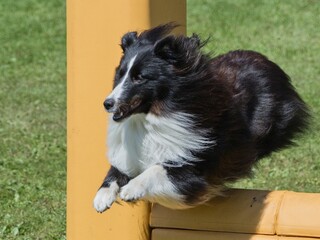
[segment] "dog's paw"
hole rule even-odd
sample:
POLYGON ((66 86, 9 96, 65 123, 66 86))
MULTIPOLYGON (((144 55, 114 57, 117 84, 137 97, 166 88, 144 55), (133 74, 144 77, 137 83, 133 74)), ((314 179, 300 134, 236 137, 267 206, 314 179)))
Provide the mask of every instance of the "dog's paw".
POLYGON ((129 202, 133 202, 138 200, 142 198, 146 195, 146 189, 144 185, 139 181, 135 179, 132 179, 128 184, 121 188, 120 193, 119 195, 122 200, 129 202))
POLYGON ((116 200, 119 188, 117 184, 118 183, 113 182, 108 188, 104 187, 100 188, 97 193, 94 199, 93 204, 97 212, 101 213, 110 208, 114 201, 116 200))

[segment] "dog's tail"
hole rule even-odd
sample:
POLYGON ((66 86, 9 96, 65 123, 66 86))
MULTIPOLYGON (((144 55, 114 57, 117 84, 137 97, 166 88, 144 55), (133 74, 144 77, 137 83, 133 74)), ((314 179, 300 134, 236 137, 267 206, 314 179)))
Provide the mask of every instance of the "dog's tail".
POLYGON ((291 83, 287 74, 276 64, 269 60, 261 54, 250 51, 239 51, 233 54, 241 56, 242 62, 247 67, 245 72, 239 75, 235 83, 235 88, 239 94, 236 100, 241 104, 242 113, 250 130, 252 138, 256 144, 258 152, 258 159, 266 156, 273 152, 293 144, 295 137, 304 132, 308 128, 310 117, 310 112, 307 106, 295 90, 291 83))
POLYGON ((275 151, 276 151, 294 144, 294 139, 308 128, 310 120, 310 112, 308 107, 295 90, 290 81, 289 77, 275 64, 271 62, 271 66, 273 70, 270 77, 274 79, 276 84, 271 83, 269 87, 271 88, 276 88, 272 93, 268 93, 260 99, 261 111, 265 111, 258 117, 257 117, 250 127, 252 134, 257 134, 253 137, 257 140, 258 158, 264 157, 275 151), (261 131, 261 124, 265 127, 261 131), (267 118, 263 118, 268 114, 267 118))

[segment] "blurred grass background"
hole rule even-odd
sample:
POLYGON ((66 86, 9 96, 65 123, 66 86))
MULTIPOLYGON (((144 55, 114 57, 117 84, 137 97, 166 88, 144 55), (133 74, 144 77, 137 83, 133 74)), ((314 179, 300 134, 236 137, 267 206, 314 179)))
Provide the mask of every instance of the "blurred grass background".
MULTIPOLYGON (((0 142, 0 239, 65 239, 66 155, 66 97, 65 0, 23 0, 18 1, 2 0, 0 6, 0 142)), ((319 66, 320 42, 320 2, 316 0, 199 0, 188 0, 188 33, 196 32, 204 38, 213 37, 204 50, 219 54, 236 49, 249 49, 261 52, 280 65, 291 77, 294 85, 310 107, 314 118, 310 130, 304 137, 297 140, 297 146, 274 154, 269 158, 262 160, 254 170, 255 174, 252 179, 246 179, 234 185, 235 187, 265 189, 286 189, 298 191, 319 192, 320 186, 320 146, 320 70, 319 66)))
POLYGON ((0 7, 0 118, 0 239, 65 239, 66 141, 66 91, 65 4, 64 0, 50 0, 46 1, 36 0, 0 0, 0 7))

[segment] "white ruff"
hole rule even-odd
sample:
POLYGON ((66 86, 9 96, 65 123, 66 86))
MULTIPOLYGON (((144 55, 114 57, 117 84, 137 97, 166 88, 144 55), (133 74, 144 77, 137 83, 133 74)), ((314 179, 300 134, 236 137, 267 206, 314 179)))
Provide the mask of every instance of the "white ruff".
POLYGON ((111 164, 122 172, 131 177, 135 177, 151 166, 160 163, 164 164, 169 161, 174 164, 180 166, 184 164, 191 164, 199 160, 192 155, 191 152, 205 149, 214 146, 215 141, 207 138, 208 132, 205 130, 198 130, 194 127, 194 123, 192 115, 184 113, 175 113, 170 116, 164 117, 160 117, 150 114, 137 114, 130 117, 119 123, 115 122, 110 117, 108 135, 108 144, 109 150, 108 157, 111 164))

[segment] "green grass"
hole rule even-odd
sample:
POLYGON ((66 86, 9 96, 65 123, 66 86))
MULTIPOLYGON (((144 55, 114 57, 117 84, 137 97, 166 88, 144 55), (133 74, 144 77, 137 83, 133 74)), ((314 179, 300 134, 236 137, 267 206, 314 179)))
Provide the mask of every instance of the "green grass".
POLYGON ((298 145, 274 154, 270 157, 262 160, 254 170, 254 178, 241 181, 233 186, 244 188, 267 189, 285 189, 298 191, 315 192, 320 192, 320 146, 320 69, 319 65, 320 47, 319 41, 320 37, 319 25, 320 21, 320 2, 315 0, 303 0, 297 1, 281 0, 188 0, 188 33, 197 32, 204 38, 211 36, 211 40, 204 50, 218 54, 237 49, 251 49, 262 53, 278 64, 291 76, 293 85, 311 108, 313 119, 310 130, 307 134, 296 140, 298 145))
MULTIPOLYGON (((38 0, 1 0, 0 5, 0 117, 0 239, 65 239, 66 131, 65 127, 66 113, 65 1, 61 0, 42 1, 38 0)), ((238 182, 235 187, 266 189, 287 189, 299 191, 319 192, 320 186, 320 100, 319 96, 320 84, 320 72, 319 63, 320 46, 319 42, 320 2, 316 0, 302 0, 298 1, 284 0, 273 1, 243 0, 224 1, 212 0, 189 0, 188 5, 188 33, 196 32, 205 38, 212 35, 212 39, 205 51, 213 51, 218 54, 234 49, 252 49, 263 53, 276 62, 291 76, 294 85, 310 107, 314 117, 311 130, 302 138, 297 141, 298 146, 273 154, 270 158, 264 159, 254 171, 256 177, 238 182)))
POLYGON ((65 26, 65 4, 63 0, 52 0, 48 1, 32 0, 15 1, 9 0, 1 0, 0 5, 0 98, 1 105, 0 112, 0 233, 0 239, 65 239, 65 211, 66 147, 66 129, 65 125, 66 117, 66 87, 65 26))

